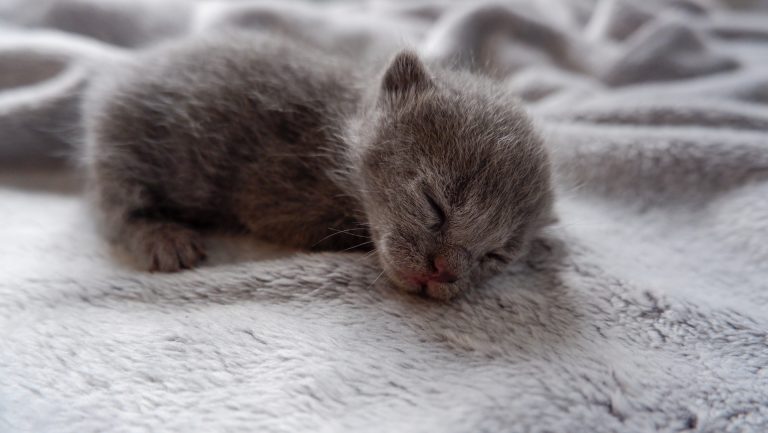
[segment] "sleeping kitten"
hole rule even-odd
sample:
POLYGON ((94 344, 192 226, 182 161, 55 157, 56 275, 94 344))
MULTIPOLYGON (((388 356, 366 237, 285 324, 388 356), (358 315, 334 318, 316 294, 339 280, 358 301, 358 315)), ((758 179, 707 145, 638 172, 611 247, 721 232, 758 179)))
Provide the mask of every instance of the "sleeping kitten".
POLYGON ((395 55, 383 72, 372 76, 349 59, 321 53, 311 47, 272 36, 243 32, 198 37, 154 48, 110 69, 90 86, 85 99, 86 161, 102 227, 110 240, 127 248, 147 270, 170 272, 195 266, 206 257, 199 233, 207 229, 248 231, 269 242, 317 250, 376 249, 386 276, 400 288, 444 299, 451 298, 521 256, 538 230, 551 221, 552 194, 547 153, 526 114, 500 86, 480 76, 425 65, 415 53, 405 50, 395 55))

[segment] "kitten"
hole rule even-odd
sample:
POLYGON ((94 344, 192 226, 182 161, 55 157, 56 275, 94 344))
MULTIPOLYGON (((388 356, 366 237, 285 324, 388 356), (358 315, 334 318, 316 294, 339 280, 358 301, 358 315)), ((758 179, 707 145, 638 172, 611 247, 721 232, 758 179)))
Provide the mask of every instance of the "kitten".
POLYGON ((524 254, 535 233, 552 220, 552 194, 548 156, 527 115, 502 87, 484 77, 427 65, 411 50, 399 51, 381 74, 369 74, 352 60, 323 53, 307 45, 272 36, 235 32, 197 37, 150 49, 102 74, 88 89, 84 102, 86 138, 85 160, 102 227, 110 240, 127 248, 147 270, 170 272, 195 266, 206 256, 200 236, 201 230, 245 230, 266 241, 315 250, 375 249, 387 277, 401 288, 443 299, 452 298, 524 254))

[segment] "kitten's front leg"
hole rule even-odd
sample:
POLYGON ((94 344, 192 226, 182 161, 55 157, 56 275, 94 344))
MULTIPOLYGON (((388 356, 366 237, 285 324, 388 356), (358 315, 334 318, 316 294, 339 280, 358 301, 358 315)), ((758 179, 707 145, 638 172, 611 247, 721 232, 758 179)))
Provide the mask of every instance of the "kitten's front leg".
POLYGON ((185 269, 193 268, 206 257, 200 234, 196 231, 174 222, 138 221, 127 224, 123 229, 123 236, 124 243, 141 267, 150 271, 169 272, 175 272, 185 269))
POLYGON ((164 218, 155 212, 146 188, 137 182, 127 177, 115 177, 127 171, 114 169, 108 172, 110 176, 98 176, 91 185, 98 211, 101 230, 111 242, 126 249, 140 268, 151 271, 174 272, 194 267, 206 257, 200 233, 184 224, 173 220, 164 218))

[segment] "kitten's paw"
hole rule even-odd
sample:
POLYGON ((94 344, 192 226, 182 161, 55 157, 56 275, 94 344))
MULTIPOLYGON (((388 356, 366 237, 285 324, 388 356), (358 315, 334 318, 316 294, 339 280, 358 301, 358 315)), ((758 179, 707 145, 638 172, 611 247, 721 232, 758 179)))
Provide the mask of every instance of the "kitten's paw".
POLYGON ((159 223, 143 228, 134 241, 134 250, 138 255, 143 267, 151 272, 174 272, 194 267, 206 257, 200 236, 197 232, 177 224, 169 223, 159 223))

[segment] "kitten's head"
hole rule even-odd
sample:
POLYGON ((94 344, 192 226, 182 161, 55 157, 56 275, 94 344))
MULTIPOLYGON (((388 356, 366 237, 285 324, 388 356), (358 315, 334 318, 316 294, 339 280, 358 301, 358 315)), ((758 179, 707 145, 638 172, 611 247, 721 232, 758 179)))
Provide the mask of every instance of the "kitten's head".
POLYGON ((372 237, 387 276, 401 288, 443 299, 452 298, 480 280, 501 271, 504 266, 524 254, 533 235, 551 220, 552 195, 547 154, 528 117, 503 88, 489 80, 463 73, 438 70, 432 74, 414 53, 405 50, 397 55, 384 74, 374 106, 356 127, 353 166, 372 237))

